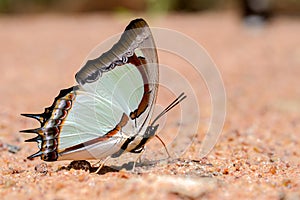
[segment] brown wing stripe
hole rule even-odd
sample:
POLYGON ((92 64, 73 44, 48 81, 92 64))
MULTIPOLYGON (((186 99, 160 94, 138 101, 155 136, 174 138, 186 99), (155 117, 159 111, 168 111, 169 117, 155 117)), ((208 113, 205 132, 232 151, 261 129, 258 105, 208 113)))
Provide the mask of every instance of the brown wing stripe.
POLYGON ((111 138, 120 131, 122 127, 124 127, 127 123, 129 119, 127 115, 124 112, 120 121, 115 127, 115 128, 110 131, 104 135, 100 137, 84 142, 67 148, 60 152, 59 153, 59 154, 63 154, 68 152, 73 151, 77 149, 83 148, 97 143, 100 142, 107 140, 111 138))
POLYGON ((130 113, 130 117, 131 119, 135 119, 139 117, 147 108, 149 104, 150 97, 150 93, 151 93, 146 72, 146 65, 147 63, 145 58, 141 57, 137 57, 135 53, 134 55, 128 58, 128 63, 130 63, 137 67, 137 68, 142 76, 142 77, 144 84, 144 93, 141 101, 139 105, 138 104, 138 108, 130 113))

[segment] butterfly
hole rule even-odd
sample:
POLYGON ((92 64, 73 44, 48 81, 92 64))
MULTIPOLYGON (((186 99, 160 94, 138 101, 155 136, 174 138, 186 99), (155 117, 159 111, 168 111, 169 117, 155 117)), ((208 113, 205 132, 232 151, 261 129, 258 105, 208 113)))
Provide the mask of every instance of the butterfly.
POLYGON ((103 159, 109 157, 115 158, 121 156, 124 152, 140 153, 144 150, 146 143, 155 136, 158 128, 157 120, 167 112, 182 101, 186 97, 183 93, 179 96, 152 121, 152 116, 157 96, 159 81, 159 69, 157 51, 151 31, 145 20, 141 19, 135 19, 129 23, 124 32, 117 43, 113 45, 111 49, 94 59, 88 60, 76 74, 75 79, 78 84, 69 88, 61 90, 51 106, 46 108, 42 114, 20 114, 26 117, 33 118, 40 122, 40 128, 19 131, 25 133, 37 133, 36 137, 24 141, 27 142, 37 142, 39 148, 38 152, 28 157, 29 160, 38 157, 45 161, 103 159))

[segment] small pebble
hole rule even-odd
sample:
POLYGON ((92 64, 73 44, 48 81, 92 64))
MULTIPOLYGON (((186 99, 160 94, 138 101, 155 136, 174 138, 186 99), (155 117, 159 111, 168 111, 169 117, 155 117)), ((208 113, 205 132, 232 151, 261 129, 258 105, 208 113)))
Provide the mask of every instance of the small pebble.
POLYGON ((46 175, 48 172, 48 167, 46 163, 41 163, 35 166, 35 171, 42 174, 46 175))

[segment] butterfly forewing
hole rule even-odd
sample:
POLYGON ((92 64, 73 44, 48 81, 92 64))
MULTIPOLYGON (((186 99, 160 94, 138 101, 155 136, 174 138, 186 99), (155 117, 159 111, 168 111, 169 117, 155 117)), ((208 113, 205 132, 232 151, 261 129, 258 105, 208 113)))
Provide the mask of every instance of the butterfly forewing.
POLYGON ((45 160, 70 159, 74 160, 85 159, 100 159, 111 155, 119 151, 127 139, 137 136, 143 136, 150 121, 156 99, 158 83, 158 61, 156 49, 151 32, 146 22, 141 19, 135 19, 126 28, 119 41, 108 51, 104 53, 96 59, 87 61, 75 76, 79 85, 66 93, 65 96, 61 95, 56 98, 52 106, 48 110, 46 122, 42 124, 41 131, 37 132, 41 136, 38 141, 41 145, 41 150, 30 158, 40 156, 45 160), (45 130, 51 128, 56 128, 54 132, 49 135, 45 130), (69 107, 58 107, 66 101, 70 103, 69 107), (50 143, 51 148, 48 148, 50 143))

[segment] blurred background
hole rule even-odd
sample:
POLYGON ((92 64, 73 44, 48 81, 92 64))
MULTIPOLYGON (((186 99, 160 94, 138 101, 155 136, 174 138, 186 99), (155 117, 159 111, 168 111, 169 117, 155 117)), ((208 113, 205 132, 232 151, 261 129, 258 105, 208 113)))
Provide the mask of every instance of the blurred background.
POLYGON ((98 0, 28 0, 0 0, 0 12, 2 13, 11 14, 49 12, 95 12, 100 11, 123 12, 141 11, 154 12, 172 12, 177 11, 192 12, 196 12, 211 9, 239 9, 242 13, 247 12, 245 8, 245 1, 253 5, 252 8, 258 12, 261 12, 266 9, 270 12, 278 14, 300 15, 300 1, 298 0, 255 0, 226 0, 228 1, 220 0, 112 0, 108 1, 98 0))

